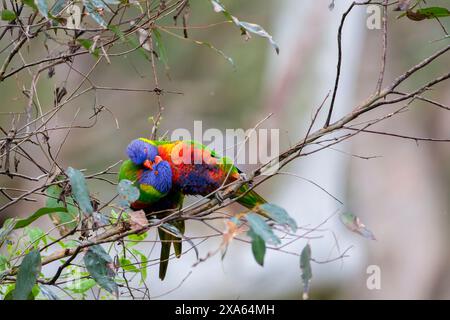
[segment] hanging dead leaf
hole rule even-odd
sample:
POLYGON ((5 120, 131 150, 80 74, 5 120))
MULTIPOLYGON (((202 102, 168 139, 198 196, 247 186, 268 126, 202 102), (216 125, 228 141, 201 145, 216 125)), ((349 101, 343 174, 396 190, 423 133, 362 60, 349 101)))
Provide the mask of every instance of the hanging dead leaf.
MULTIPOLYGON (((132 230, 139 230, 144 228, 148 226, 149 222, 144 211, 142 210, 138 211, 129 213, 130 219, 129 218, 130 225, 132 230)), ((145 230, 141 231, 144 232, 145 230)))
POLYGON ((142 46, 142 48, 150 52, 152 51, 151 48, 149 41, 150 37, 148 31, 142 28, 139 28, 137 31, 138 36, 140 45, 142 46))
POLYGON ((418 12, 415 12, 411 10, 407 10, 406 12, 406 16, 411 20, 416 21, 421 21, 427 19, 427 16, 418 12))
POLYGON ((247 231, 247 226, 243 224, 239 224, 239 220, 235 219, 237 218, 231 218, 233 219, 226 220, 226 225, 227 229, 225 233, 223 235, 223 239, 221 247, 223 249, 228 246, 233 239, 237 236, 247 231))

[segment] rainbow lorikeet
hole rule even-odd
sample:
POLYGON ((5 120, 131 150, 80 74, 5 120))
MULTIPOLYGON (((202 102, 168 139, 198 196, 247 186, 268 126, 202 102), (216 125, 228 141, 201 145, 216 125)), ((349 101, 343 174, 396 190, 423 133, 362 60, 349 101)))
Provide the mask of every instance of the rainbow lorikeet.
MULTIPOLYGON (((227 157, 218 157, 214 151, 195 141, 155 141, 142 138, 131 141, 127 148, 128 160, 124 161, 119 172, 119 180, 126 179, 133 181, 140 191, 140 198, 130 205, 133 210, 144 210, 148 215, 164 210, 181 208, 185 195, 193 195, 208 196, 223 185, 240 179, 240 172, 227 157)), ((170 247, 173 242, 176 257, 181 256, 181 240, 160 227, 158 230, 162 245, 160 261, 160 278, 164 279, 170 254, 170 247)), ((238 203, 250 209, 267 202, 253 190, 249 191, 248 185, 244 185, 238 190, 238 194, 245 194, 237 199, 238 203)), ((184 233, 184 221, 178 221, 176 226, 180 232, 184 233)))

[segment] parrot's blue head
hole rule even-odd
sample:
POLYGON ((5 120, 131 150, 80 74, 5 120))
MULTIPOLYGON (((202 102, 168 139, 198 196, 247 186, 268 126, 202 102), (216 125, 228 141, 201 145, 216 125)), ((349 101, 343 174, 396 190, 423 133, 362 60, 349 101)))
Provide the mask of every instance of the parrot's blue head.
POLYGON ((139 182, 141 186, 141 190, 153 195, 155 191, 158 196, 161 194, 166 194, 172 187, 172 171, 169 163, 163 160, 158 154, 158 149, 152 144, 140 139, 135 139, 127 146, 127 154, 129 158, 135 165, 139 166, 143 169, 139 178, 139 182))
POLYGON ((139 165, 144 165, 148 161, 153 162, 155 158, 158 154, 158 151, 156 147, 146 142, 139 139, 134 139, 128 146, 126 152, 129 158, 134 164, 139 165))
POLYGON ((161 193, 165 194, 171 190, 172 186, 172 171, 170 166, 168 162, 163 160, 158 156, 156 156, 151 168, 147 170, 143 170, 142 174, 139 181, 140 183, 154 188, 161 193))

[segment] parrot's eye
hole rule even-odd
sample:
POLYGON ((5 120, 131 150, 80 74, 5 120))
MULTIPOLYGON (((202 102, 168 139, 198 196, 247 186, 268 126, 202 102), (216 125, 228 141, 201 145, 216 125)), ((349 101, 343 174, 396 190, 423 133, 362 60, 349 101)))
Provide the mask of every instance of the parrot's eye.
POLYGON ((154 146, 146 142, 139 139, 135 139, 128 146, 126 151, 128 156, 131 161, 137 165, 142 165, 148 160, 153 162, 157 154, 157 148, 154 146))

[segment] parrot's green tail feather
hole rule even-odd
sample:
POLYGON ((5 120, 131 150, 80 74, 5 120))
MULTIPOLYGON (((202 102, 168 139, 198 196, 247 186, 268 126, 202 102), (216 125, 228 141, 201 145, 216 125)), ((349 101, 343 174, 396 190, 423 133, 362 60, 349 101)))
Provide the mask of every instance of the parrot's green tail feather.
MULTIPOLYGON (((182 253, 182 239, 171 234, 167 232, 162 228, 158 228, 159 237, 161 242, 160 266, 159 269, 159 278, 164 281, 167 272, 170 255, 171 246, 173 243, 176 258, 180 258, 182 253)), ((180 221, 172 222, 171 224, 178 229, 180 233, 184 234, 185 228, 185 224, 184 219, 180 221)))
POLYGON ((236 201, 239 203, 249 209, 253 209, 255 206, 266 203, 268 202, 257 193, 253 190, 249 191, 249 186, 247 185, 243 185, 238 191, 238 195, 245 194, 245 195, 241 197, 236 201))
MULTIPOLYGON (((175 256, 179 259, 182 253, 182 239, 178 237, 172 236, 173 241, 172 241, 175 253, 175 256)), ((185 230, 185 221, 183 220, 175 222, 172 224, 182 233, 180 234, 184 234, 185 230)))
POLYGON ((170 255, 171 241, 170 243, 171 237, 171 235, 166 232, 161 228, 158 228, 158 231, 161 242, 160 264, 159 271, 159 277, 162 281, 165 278, 168 266, 170 255))

